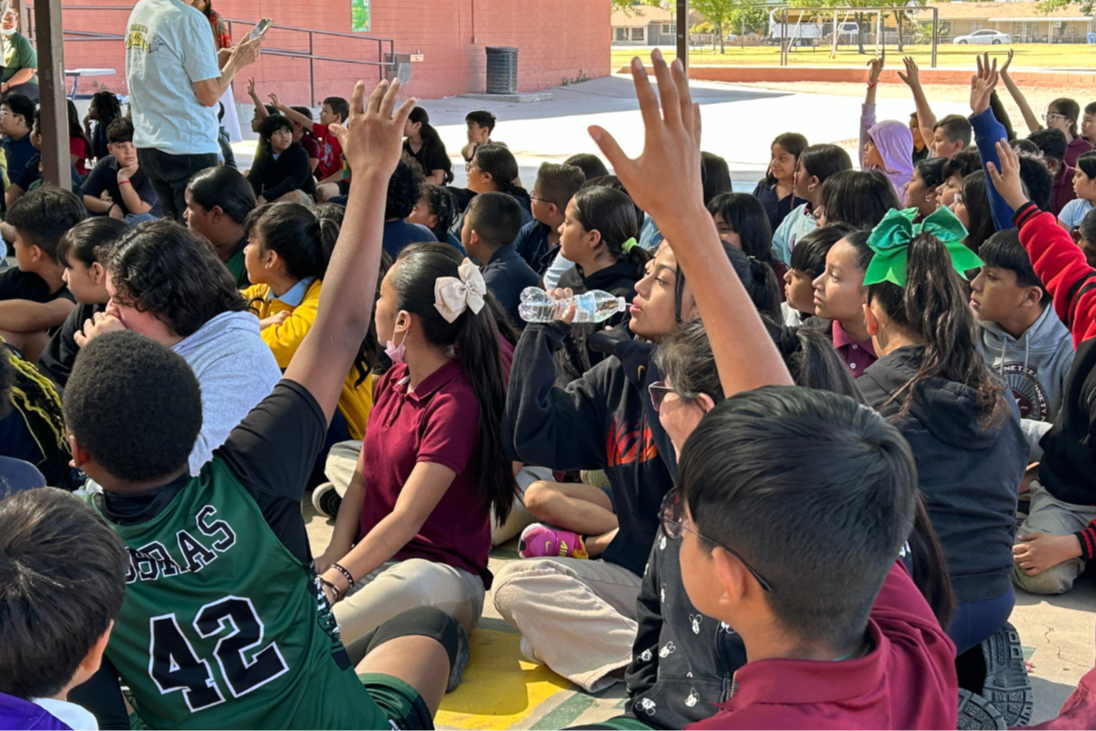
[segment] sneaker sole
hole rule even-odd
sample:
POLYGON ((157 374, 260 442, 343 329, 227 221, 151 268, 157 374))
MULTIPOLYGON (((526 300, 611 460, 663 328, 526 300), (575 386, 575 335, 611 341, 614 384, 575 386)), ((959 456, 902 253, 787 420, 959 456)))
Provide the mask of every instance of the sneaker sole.
POLYGON ((470 644, 466 633, 462 626, 458 622, 458 648, 456 660, 451 670, 445 693, 450 693, 457 689, 461 683, 464 672, 470 660, 470 644))
POLYGON ((518 557, 525 559, 538 557, 526 555, 527 548, 528 548, 526 537, 536 530, 541 530, 545 529, 544 525, 537 522, 526 527, 520 534, 518 548, 518 557))
POLYGON ((958 697, 958 731, 1004 731, 1009 728, 999 710, 983 696, 972 693, 965 689, 960 689, 958 697))
POLYGON ((1024 664, 1023 652, 1018 633, 1012 625, 1006 622, 1001 629, 982 643, 982 650, 987 670, 986 678, 982 694, 1000 711, 1008 727, 1025 726, 1030 722, 1033 712, 1033 693, 1031 683, 1024 664))

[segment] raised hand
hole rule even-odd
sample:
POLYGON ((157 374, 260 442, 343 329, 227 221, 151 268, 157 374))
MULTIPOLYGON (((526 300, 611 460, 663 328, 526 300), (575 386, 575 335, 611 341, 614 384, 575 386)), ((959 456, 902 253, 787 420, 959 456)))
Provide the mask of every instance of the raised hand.
POLYGON ((920 86, 919 73, 919 68, 912 57, 907 56, 903 58, 905 73, 897 70, 897 74, 910 88, 920 86))
POLYGON ((885 64, 885 60, 879 56, 870 60, 867 65, 869 69, 868 78, 868 84, 877 84, 885 64))
POLYGON ((977 67, 977 73, 971 77, 971 88, 970 103, 973 114, 976 116, 986 111, 990 107, 991 95, 997 85, 999 78, 996 58, 991 63, 988 52, 983 56, 976 57, 977 67))
POLYGON ((1011 63, 1014 57, 1014 50, 1010 48, 1007 53, 1007 58, 1003 65, 1000 67, 999 72, 1002 76, 1006 76, 1011 63))
POLYGON ((987 171, 994 186, 1009 206, 1015 211, 1025 204, 1029 198, 1024 194, 1020 173, 1019 157, 1006 140, 1002 139, 995 145, 1001 164, 1000 169, 992 162, 986 162, 987 171))
POLYGON ((248 79, 247 90, 248 96, 256 96, 255 85, 255 81, 254 76, 248 79))
POLYGON ((589 132, 638 206, 659 222, 688 214, 705 215, 701 178, 700 133, 699 108, 693 105, 685 74, 679 60, 668 67, 657 48, 651 56, 658 85, 658 96, 654 91, 641 61, 637 57, 632 61, 631 69, 645 128, 644 151, 635 159, 628 158, 610 133, 598 126, 589 127, 589 132))
POLYGON ((269 100, 270 98, 271 103, 276 109, 280 109, 281 105, 278 96, 271 92, 268 96, 269 100))
POLYGON ((396 168, 402 151, 403 131, 407 120, 416 103, 415 99, 407 99, 397 110, 395 107, 400 88, 400 82, 397 78, 394 82, 381 81, 365 101, 365 84, 359 81, 355 87, 350 106, 350 115, 345 126, 336 123, 329 128, 339 141, 348 164, 356 176, 371 170, 390 176, 396 168))

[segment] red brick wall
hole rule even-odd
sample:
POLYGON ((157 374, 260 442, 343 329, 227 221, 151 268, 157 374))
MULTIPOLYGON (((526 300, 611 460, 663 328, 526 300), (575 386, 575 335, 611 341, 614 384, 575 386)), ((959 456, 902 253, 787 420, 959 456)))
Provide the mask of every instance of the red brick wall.
MULTIPOLYGON (((372 0, 372 30, 361 37, 393 38, 397 52, 424 53, 424 62, 414 64, 408 94, 426 99, 485 90, 485 46, 519 47, 519 91, 537 91, 583 74, 592 78, 610 74, 610 0, 372 0)), ((247 18, 273 17, 276 24, 341 32, 350 31, 350 0, 314 0, 307 5, 299 0, 214 0, 214 6, 224 17, 247 18)), ((261 93, 278 93, 286 104, 309 104, 309 62, 266 54, 244 74, 255 76, 261 93)), ((114 76, 82 81, 81 93, 93 91, 93 81, 125 94, 124 51, 120 41, 68 41, 65 46, 66 68, 101 67, 118 69, 114 76)), ((376 67, 318 61, 315 68, 317 101, 328 95, 350 96, 354 79, 380 80, 376 67)), ((65 10, 64 29, 123 34, 129 11, 97 10, 65 10)), ((314 53, 333 57, 378 60, 378 44, 369 41, 316 35, 314 53)), ((308 34, 274 30, 267 35, 265 47, 308 51, 308 34)), ((68 0, 68 4, 93 5, 134 5, 133 0, 68 0)), ((246 78, 236 82, 237 100, 246 103, 246 78)), ((238 40, 249 27, 233 27, 234 40, 238 40)))

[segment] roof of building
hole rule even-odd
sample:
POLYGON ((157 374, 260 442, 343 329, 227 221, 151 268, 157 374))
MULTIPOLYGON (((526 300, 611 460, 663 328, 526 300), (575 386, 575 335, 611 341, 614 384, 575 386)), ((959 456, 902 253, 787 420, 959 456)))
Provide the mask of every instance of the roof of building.
POLYGON ((652 22, 661 22, 670 23, 674 22, 675 12, 660 7, 640 5, 633 6, 627 11, 618 8, 613 10, 611 17, 611 27, 645 26, 652 22))
MULTIPOLYGON (((1002 2, 936 2, 928 3, 927 8, 938 8, 938 18, 943 21, 968 20, 1022 21, 1029 22, 1048 20, 1070 21, 1092 19, 1083 14, 1078 6, 1072 5, 1054 10, 1049 13, 1043 13, 1038 10, 1039 2, 1025 1, 1002 2)), ((926 9, 918 13, 918 20, 931 21, 932 13, 926 9)))

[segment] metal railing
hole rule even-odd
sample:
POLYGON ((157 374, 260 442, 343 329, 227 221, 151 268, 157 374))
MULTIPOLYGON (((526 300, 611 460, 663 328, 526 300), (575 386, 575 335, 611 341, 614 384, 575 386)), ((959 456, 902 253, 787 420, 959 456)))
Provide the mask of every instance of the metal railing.
MULTIPOLYGON (((395 66, 394 39, 357 34, 275 25, 270 26, 270 30, 276 30, 307 34, 308 50, 263 47, 262 54, 309 61, 310 106, 316 106, 316 62, 342 63, 356 65, 377 67, 379 81, 386 77, 386 70, 395 66), (315 54, 315 36, 343 38, 376 45, 376 60, 363 60, 367 53, 360 58, 334 57, 315 54)), ((65 42, 124 42, 124 33, 117 34, 65 29, 65 42)), ((62 11, 101 11, 132 12, 134 6, 66 5, 62 5, 62 11)), ((258 21, 229 18, 222 18, 228 23, 230 35, 234 26, 244 26, 250 31, 258 21)), ((34 39, 34 16, 31 11, 28 15, 26 34, 29 39, 34 39)), ((27 4, 28 10, 33 10, 33 4, 27 4)))

